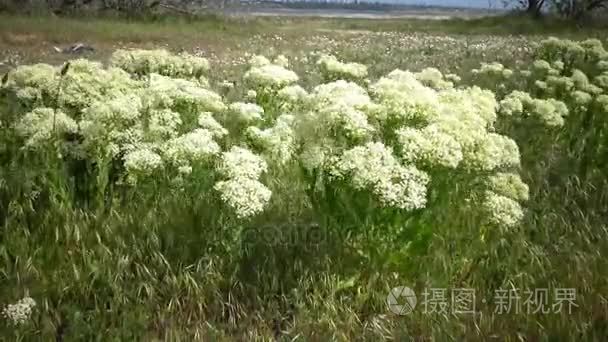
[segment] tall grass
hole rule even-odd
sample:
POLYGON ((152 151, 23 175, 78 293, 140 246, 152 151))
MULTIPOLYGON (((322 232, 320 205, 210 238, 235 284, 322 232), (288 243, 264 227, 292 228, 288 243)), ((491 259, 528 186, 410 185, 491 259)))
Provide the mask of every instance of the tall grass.
MULTIPOLYGON (((83 175, 103 175, 104 165, 66 165, 51 145, 43 155, 22 152, 20 141, 8 124, 25 111, 5 92, 1 97, 0 182, 0 303, 10 303, 28 294, 39 302, 31 324, 16 328, 4 320, 0 323, 0 335, 9 340, 298 340, 472 340, 541 341, 570 340, 601 341, 608 333, 606 258, 608 247, 606 178, 602 173, 606 160, 605 150, 590 150, 589 146, 605 146, 605 120, 596 109, 573 113, 562 130, 547 132, 542 128, 506 124, 499 128, 518 138, 524 158, 522 168, 532 192, 528 212, 520 228, 504 234, 489 230, 482 238, 472 218, 449 212, 420 221, 421 229, 395 239, 397 232, 377 231, 386 215, 373 216, 357 207, 349 213, 330 198, 316 199, 327 208, 315 210, 313 196, 290 196, 305 192, 300 183, 272 184, 273 190, 297 189, 303 191, 280 191, 265 214, 245 223, 223 213, 221 204, 204 196, 209 185, 196 182, 186 184, 186 192, 156 190, 171 188, 163 181, 140 184, 140 192, 106 185, 112 182, 83 175), (411 286, 420 295, 425 288, 475 288, 477 315, 426 314, 418 310, 408 316, 395 316, 384 304, 390 288, 401 285, 411 286), (576 306, 572 313, 530 314, 495 314, 496 289, 577 288, 576 306), (588 112, 595 120, 592 125, 579 125, 588 112)), ((112 178, 111 170, 104 177, 112 178)))

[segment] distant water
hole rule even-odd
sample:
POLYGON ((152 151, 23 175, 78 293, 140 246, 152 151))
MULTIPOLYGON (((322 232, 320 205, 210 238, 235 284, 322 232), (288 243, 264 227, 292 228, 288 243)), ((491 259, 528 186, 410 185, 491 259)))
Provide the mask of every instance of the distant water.
POLYGON ((512 8, 512 5, 505 6, 503 2, 504 1, 488 0, 423 0, 379 0, 380 3, 398 4, 407 5, 428 6, 451 7, 469 8, 486 9, 501 9, 512 8))

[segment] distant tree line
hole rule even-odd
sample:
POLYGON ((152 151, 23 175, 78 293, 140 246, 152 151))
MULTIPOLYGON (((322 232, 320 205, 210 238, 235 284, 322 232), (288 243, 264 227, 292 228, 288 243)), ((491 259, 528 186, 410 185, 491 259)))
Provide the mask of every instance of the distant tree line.
MULTIPOLYGON (((516 4, 528 14, 537 18, 541 16, 545 13, 554 13, 564 18, 579 20, 582 20, 598 12, 608 10, 608 0, 515 0, 516 4)), ((514 0, 506 0, 510 2, 514 0)))
MULTIPOLYGON (((36 12, 50 12, 60 15, 87 11, 92 13, 113 12, 126 15, 130 17, 145 16, 155 12, 171 12, 185 14, 190 14, 194 11, 204 9, 217 9, 229 6, 237 6, 242 3, 259 5, 269 1, 259 0, 0 0, 0 11, 21 12, 29 13, 36 12)), ((536 18, 548 13, 552 13, 565 18, 577 20, 583 20, 596 13, 608 10, 608 0, 503 0, 505 4, 511 6, 515 4, 519 9, 536 18)), ((273 4, 291 8, 347 9, 360 10, 389 10, 400 6, 386 3, 356 0, 349 2, 342 0, 331 0, 305 1, 301 0, 289 1, 272 1, 273 4)))
POLYGON ((157 12, 172 12, 184 14, 190 14, 192 9, 199 9, 221 7, 227 3, 237 1, 235 0, 0 0, 0 11, 21 12, 28 13, 39 12, 51 12, 58 15, 88 12, 93 13, 112 12, 125 15, 130 17, 145 16, 157 12))
POLYGON ((112 10, 123 13, 131 13, 138 11, 152 9, 158 5, 159 1, 137 0, 0 0, 0 9, 13 12, 37 13, 50 12, 57 14, 64 14, 80 12, 85 10, 100 11, 112 10))

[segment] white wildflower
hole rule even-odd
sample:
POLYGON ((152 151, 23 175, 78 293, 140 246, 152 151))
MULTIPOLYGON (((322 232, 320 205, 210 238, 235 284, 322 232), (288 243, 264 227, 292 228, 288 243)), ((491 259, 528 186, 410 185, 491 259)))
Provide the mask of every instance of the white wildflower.
POLYGON ((461 81, 461 77, 456 74, 450 73, 451 74, 446 74, 444 77, 446 80, 452 82, 453 84, 458 83, 461 81))
POLYGON ((219 138, 224 136, 228 134, 228 132, 221 124, 216 121, 211 112, 202 112, 198 118, 198 124, 201 128, 209 130, 214 136, 219 138))
POLYGON ((257 97, 257 92, 255 90, 251 90, 251 89, 247 91, 246 98, 251 101, 255 101, 255 100, 257 97))
POLYGON ((303 101, 308 95, 305 89, 298 85, 291 85, 282 89, 278 92, 277 96, 285 101, 293 103, 303 101))
POLYGON ((389 117, 392 117, 404 120, 417 119, 427 120, 429 117, 433 117, 437 113, 439 100, 437 92, 435 90, 425 86, 417 79, 413 73, 407 71, 395 70, 383 77, 375 83, 370 86, 371 92, 385 109, 389 117))
POLYGON ((264 159, 247 149, 237 146, 233 146, 230 151, 222 153, 221 159, 217 170, 227 178, 243 178, 256 179, 267 170, 267 164, 264 159))
POLYGON ((239 218, 247 218, 253 216, 262 212, 268 203, 272 193, 268 188, 258 181, 250 178, 233 178, 228 180, 217 182, 213 188, 220 193, 221 200, 234 210, 236 214, 239 218))
POLYGON ((178 168, 178 172, 182 175, 189 175, 191 174, 193 169, 192 168, 190 165, 184 165, 179 167, 178 168))
POLYGON ((271 64, 269 60, 265 57, 260 55, 255 55, 251 57, 248 63, 251 67, 259 67, 271 64))
POLYGON ((541 122, 547 126, 552 127, 560 127, 564 125, 564 120, 563 116, 567 114, 567 107, 560 105, 561 101, 552 100, 533 99, 529 104, 528 111, 533 115, 541 122))
POLYGON ((277 65, 281 66, 285 68, 289 67, 289 61, 287 57, 283 55, 279 55, 274 59, 273 63, 277 65))
POLYGON ((292 71, 278 65, 269 64, 267 65, 252 67, 244 76, 245 80, 254 87, 259 88, 263 88, 278 89, 298 81, 299 77, 292 71))
POLYGON ((524 183, 518 174, 512 173, 504 173, 500 172, 490 176, 488 181, 489 187, 492 191, 500 195, 505 196, 518 201, 527 201, 529 197, 529 190, 528 185, 524 183))
POLYGON ((167 159, 176 164, 179 165, 189 164, 190 161, 205 161, 214 156, 220 153, 220 147, 213 139, 213 134, 211 131, 200 128, 191 132, 170 140, 164 145, 163 152, 167 159))
POLYGON ((375 142, 355 147, 346 151, 335 161, 330 170, 330 175, 339 178, 349 177, 354 188, 359 190, 370 189, 379 199, 383 204, 407 210, 419 209, 426 205, 426 198, 427 184, 429 180, 428 175, 412 166, 402 167, 392 155, 392 149, 379 142, 375 142))
POLYGON ((261 119, 264 113, 264 109, 256 104, 252 103, 235 102, 229 105, 229 109, 232 113, 236 114, 238 119, 242 121, 249 122, 261 119))
POLYGON ((445 89, 453 87, 453 83, 445 79, 442 73, 438 69, 430 67, 432 68, 426 68, 419 72, 414 75, 420 82, 429 87, 436 89, 445 89))
POLYGON ((465 156, 464 160, 470 168, 483 171, 491 171, 500 168, 511 168, 520 166, 520 156, 519 149, 515 141, 506 136, 494 133, 488 133, 483 139, 478 141, 475 150, 465 152, 465 156))
POLYGON ((310 143, 305 145, 303 151, 299 154, 300 161, 303 167, 310 172, 316 169, 321 168, 327 159, 326 144, 314 144, 310 143))
POLYGON ((283 114, 278 117, 274 126, 267 129, 262 130, 257 127, 249 127, 247 130, 247 134, 255 143, 263 148, 274 161, 275 159, 278 163, 283 164, 290 160, 295 150, 295 139, 294 132, 292 125, 294 118, 292 115, 283 114))
POLYGON ((219 87, 220 87, 227 90, 234 88, 234 83, 230 81, 225 80, 219 83, 219 87))
POLYGON ((496 111, 498 105, 495 96, 491 91, 482 89, 476 86, 463 89, 449 89, 439 92, 439 101, 442 108, 440 112, 456 116, 460 119, 471 124, 480 125, 487 127, 492 127, 497 118, 496 111))
POLYGON ((30 297, 25 297, 14 304, 9 304, 3 309, 2 313, 4 317, 14 325, 21 325, 25 324, 30 320, 33 310, 36 305, 35 300, 30 297))
POLYGON ((141 50, 118 50, 114 52, 110 60, 111 64, 133 74, 144 75, 155 73, 172 77, 199 77, 209 70, 209 62, 204 58, 195 56, 188 54, 174 55, 165 50, 141 50))
POLYGON ((37 108, 30 112, 24 115, 19 122, 16 127, 17 132, 26 138, 25 146, 32 148, 43 147, 54 136, 59 137, 66 133, 75 133, 79 130, 77 123, 63 112, 49 108, 37 108))
POLYGON ((365 65, 357 63, 344 63, 339 61, 335 56, 328 55, 324 55, 319 58, 317 63, 320 67, 323 73, 330 78, 335 79, 347 78, 348 79, 361 79, 367 77, 367 68, 365 65))
POLYGON ((493 224, 499 227, 512 228, 517 226, 523 218, 524 214, 520 204, 516 201, 508 197, 500 195, 491 191, 487 191, 483 204, 483 208, 487 214, 489 223, 493 224))
POLYGON ((149 134, 154 137, 161 139, 166 139, 175 137, 178 133, 178 129, 182 122, 180 114, 169 109, 162 109, 160 110, 154 110, 150 111, 150 114, 148 126, 149 134))
POLYGON ((161 156, 154 152, 148 149, 139 149, 131 152, 125 155, 124 160, 124 165, 128 172, 133 172, 145 174, 150 174, 155 170, 161 168, 163 164, 161 156))
POLYGON ((199 83, 182 79, 177 79, 155 74, 151 74, 149 84, 145 91, 143 98, 146 106, 158 108, 170 108, 177 109, 181 113, 184 107, 194 112, 207 111, 216 112, 220 112, 224 110, 225 106, 220 95, 204 87, 199 83))
POLYGON ((499 112, 504 115, 508 116, 512 116, 523 113, 523 105, 520 99, 519 99, 515 97, 506 97, 506 98, 500 101, 499 105, 500 107, 499 112))
POLYGON ((429 182, 429 178, 427 174, 419 170, 412 166, 399 166, 394 168, 391 178, 385 179, 380 179, 373 187, 373 191, 378 197, 381 203, 385 206, 399 208, 408 211, 425 208, 427 201, 427 186, 429 182))
POLYGON ((400 146, 403 159, 409 162, 421 162, 431 166, 441 166, 455 169, 463 158, 462 149, 459 143, 450 135, 446 133, 437 125, 431 125, 419 130, 407 127, 401 129, 396 132, 400 146))

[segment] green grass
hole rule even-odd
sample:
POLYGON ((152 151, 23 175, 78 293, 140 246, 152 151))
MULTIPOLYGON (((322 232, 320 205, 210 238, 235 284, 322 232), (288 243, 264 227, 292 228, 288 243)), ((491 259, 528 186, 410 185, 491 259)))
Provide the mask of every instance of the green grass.
MULTIPOLYGON (((480 239, 478 227, 468 224, 466 219, 430 226, 432 234, 427 247, 394 263, 391 244, 376 246, 374 240, 347 236, 339 223, 319 227, 304 198, 279 198, 276 209, 245 226, 227 220, 219 231, 202 223, 213 207, 197 201, 196 192, 190 197, 170 193, 148 198, 129 198, 105 211, 80 207, 61 197, 61 169, 34 178, 33 171, 56 157, 23 161, 10 158, 16 143, 3 131, 1 150, 0 215, 0 306, 23 296, 25 288, 39 301, 35 323, 20 332, 0 322, 0 340, 111 340, 180 341, 205 340, 315 341, 386 340, 409 341, 603 341, 608 334, 608 258, 608 189, 604 176, 586 180, 570 168, 544 173, 544 150, 527 158, 523 168, 534 192, 523 227, 503 235, 491 231, 485 240, 480 239), (475 288, 479 315, 427 315, 419 311, 407 316, 395 316, 387 310, 384 301, 390 288, 401 285, 412 286, 420 296, 423 288, 475 288), (546 288, 577 288, 577 306, 571 314, 494 314, 494 290, 512 287, 523 289, 546 288), (46 185, 37 198, 22 198, 30 183, 46 185), (230 233, 245 228, 245 238, 236 243, 230 233)), ((546 35, 574 37, 600 36, 604 30, 577 29, 559 22, 540 24, 525 18, 490 18, 468 21, 280 19, 239 20, 208 17, 193 21, 170 19, 158 22, 131 22, 115 19, 79 19, 1 16, 0 21, 0 47, 20 53, 20 63, 43 61, 58 63, 69 57, 48 52, 52 46, 84 41, 93 44, 98 50, 88 57, 104 60, 116 47, 166 47, 175 51, 199 48, 217 53, 218 61, 240 56, 247 51, 276 54, 285 51, 299 58, 308 47, 300 44, 309 38, 320 50, 333 47, 318 40, 319 34, 338 42, 333 52, 346 59, 367 63, 374 78, 395 68, 414 69, 431 66, 464 74, 481 61, 500 60, 509 66, 524 65, 531 60, 531 52, 518 52, 515 45, 531 43, 546 35), (496 44, 488 49, 470 50, 471 44, 496 44), (434 37, 453 37, 457 43, 437 42, 434 37), (372 34, 385 31, 398 32, 394 37, 383 37, 372 34), (512 34, 531 35, 520 40, 512 40, 512 34), (373 33, 351 33, 347 30, 365 30, 373 33), (403 44, 400 37, 415 37, 403 44), (283 41, 270 39, 279 33, 283 41)), ((241 72, 242 66, 237 66, 210 77, 217 82, 241 72)), ((0 101, 0 112, 5 114, 13 109, 0 101)), ((305 70, 303 61, 293 66, 305 70)), ((277 184, 290 189, 293 184, 277 184)), ((358 229, 372 228, 363 224, 358 229)), ((576 162, 576 155, 567 160, 576 162)))
POLYGON ((470 19, 458 18, 446 20, 429 20, 419 19, 397 20, 396 19, 376 21, 372 20, 335 20, 331 24, 336 27, 342 27, 352 29, 368 29, 382 31, 419 32, 450 34, 485 35, 549 35, 579 37, 600 36, 607 28, 598 25, 582 26, 572 22, 555 18, 542 18, 536 21, 524 15, 511 14, 503 16, 492 16, 470 19))

